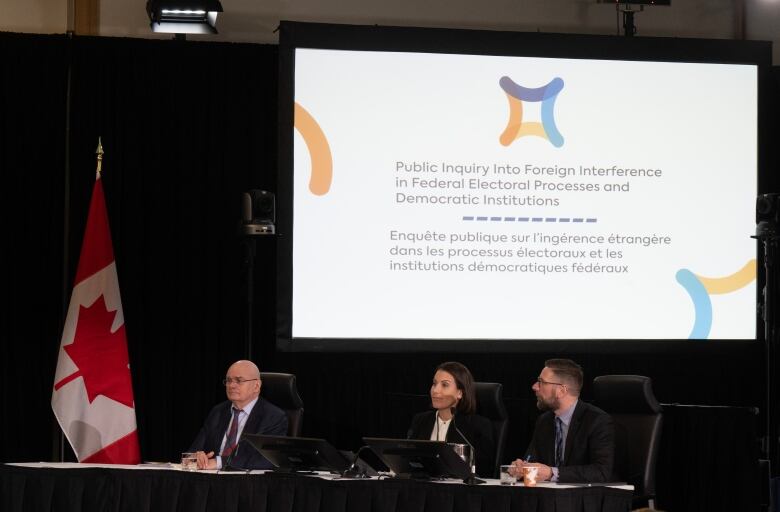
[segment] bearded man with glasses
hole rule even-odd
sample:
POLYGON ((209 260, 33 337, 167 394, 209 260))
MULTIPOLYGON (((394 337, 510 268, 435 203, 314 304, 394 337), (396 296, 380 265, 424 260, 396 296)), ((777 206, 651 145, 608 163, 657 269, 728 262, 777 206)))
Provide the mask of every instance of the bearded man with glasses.
POLYGON ((196 452, 198 469, 223 469, 229 466, 236 469, 269 469, 274 466, 251 446, 241 442, 241 436, 244 432, 255 434, 277 435, 282 436, 287 434, 288 422, 286 413, 260 396, 262 384, 258 367, 250 361, 240 360, 230 366, 223 381, 228 400, 217 405, 210 412, 189 451, 196 452))
POLYGON ((615 437, 614 424, 610 415, 598 408, 579 399, 583 381, 583 370, 577 363, 568 359, 550 359, 545 362, 545 367, 532 385, 537 401, 537 408, 543 412, 536 423, 532 439, 524 458, 513 461, 514 472, 521 475, 523 466, 538 466, 538 480, 558 482, 615 482, 620 479, 614 473, 615 461, 615 437))

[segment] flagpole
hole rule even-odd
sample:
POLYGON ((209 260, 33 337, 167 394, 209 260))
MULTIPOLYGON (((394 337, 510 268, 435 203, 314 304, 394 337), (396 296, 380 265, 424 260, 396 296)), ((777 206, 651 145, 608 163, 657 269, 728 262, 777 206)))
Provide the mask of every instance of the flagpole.
POLYGON ((96 179, 100 179, 102 170, 102 162, 104 151, 102 145, 102 139, 99 135, 98 141, 98 145, 96 151, 96 179))

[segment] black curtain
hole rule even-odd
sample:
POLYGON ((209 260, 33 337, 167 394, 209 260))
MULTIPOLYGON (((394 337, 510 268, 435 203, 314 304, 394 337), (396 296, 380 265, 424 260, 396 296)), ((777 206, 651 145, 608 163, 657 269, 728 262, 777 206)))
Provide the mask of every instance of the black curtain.
POLYGON ((586 401, 591 399, 591 381, 594 376, 608 374, 638 374, 652 376, 656 398, 665 403, 723 405, 760 407, 763 398, 762 347, 757 343, 659 342, 635 344, 627 348, 619 342, 594 349, 591 342, 553 344, 544 352, 470 354, 458 353, 390 354, 276 354, 276 365, 298 374, 298 385, 305 403, 304 434, 325 436, 338 446, 358 448, 362 435, 405 435, 412 415, 421 402, 417 397, 427 394, 434 367, 444 360, 459 360, 471 369, 477 381, 503 382, 504 396, 510 419, 510 431, 504 459, 508 462, 520 456, 526 449, 538 414, 531 386, 548 357, 570 357, 579 362, 587 373, 582 395, 586 401))
MULTIPOLYGON (((272 46, 94 38, 76 38, 73 45, 71 111, 73 238, 79 240, 78 226, 83 226, 94 165, 94 147, 100 134, 106 151, 103 175, 126 322, 140 436, 144 458, 175 459, 195 435, 208 409, 224 397, 220 380, 229 363, 243 356, 244 298, 242 280, 243 241, 238 235, 241 193, 251 188, 275 188, 276 48, 272 46)), ((267 268, 271 256, 258 258, 258 268, 267 268)), ((71 257, 76 261, 78 244, 70 246, 71 257)))
MULTIPOLYGON (((3 61, 0 170, 3 182, 3 243, 2 344, 2 437, 0 460, 51 460, 52 432, 56 428, 49 404, 63 320, 77 263, 95 170, 95 151, 100 135, 104 149, 103 176, 127 329, 139 430, 144 458, 172 459, 191 442, 207 410, 224 395, 219 380, 229 362, 243 357, 245 304, 243 240, 238 236, 240 193, 251 188, 275 189, 277 52, 274 46, 96 38, 73 38, 1 34, 0 51, 3 61)), ((259 243, 257 286, 267 288, 273 274, 273 247, 259 243)), ((257 311, 273 311, 273 292, 257 295, 257 311)))
MULTIPOLYGON (((100 135, 105 151, 103 173, 127 331, 142 455, 145 460, 175 460, 189 444, 210 407, 225 396, 220 381, 229 363, 244 356, 245 248, 237 233, 241 192, 254 188, 276 191, 277 50, 276 46, 129 39, 0 34, 0 173, 3 280, 0 291, 0 461, 52 460, 57 427, 49 405, 63 320, 76 267, 95 167, 95 149, 100 135)), ((471 368, 477 380, 502 382, 511 422, 505 461, 525 451, 537 413, 530 387, 547 357, 573 357, 585 367, 587 381, 600 374, 638 373, 651 376, 661 402, 759 407, 763 413, 766 385, 764 348, 760 343, 664 342, 622 343, 564 342, 532 345, 523 353, 279 353, 274 348, 275 276, 275 242, 272 236, 257 238, 253 353, 262 370, 295 372, 305 405, 304 435, 327 438, 340 448, 358 448, 363 435, 404 435, 410 416, 424 403, 434 366, 444 360, 459 359, 471 368)), ((762 191, 777 190, 775 144, 769 144, 761 168, 762 191)), ((763 126, 762 137, 771 139, 778 132, 772 119, 763 126)), ((591 398, 588 383, 582 397, 591 398)))
POLYGON ((2 460, 43 460, 51 457, 52 419, 50 400, 63 312, 63 268, 65 179, 64 164, 66 132, 66 105, 69 45, 65 36, 37 36, 0 33, 0 181, 0 231, 3 241, 0 252, 0 355, 0 456, 2 460))

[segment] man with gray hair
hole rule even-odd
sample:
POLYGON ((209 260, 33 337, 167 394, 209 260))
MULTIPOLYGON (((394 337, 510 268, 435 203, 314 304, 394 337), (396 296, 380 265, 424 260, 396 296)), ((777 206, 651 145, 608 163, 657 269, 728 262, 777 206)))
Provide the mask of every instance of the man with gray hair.
POLYGON ((274 466, 251 446, 240 441, 242 433, 277 435, 287 435, 288 421, 285 412, 259 396, 262 385, 259 368, 252 361, 240 360, 230 366, 223 381, 228 400, 217 405, 210 412, 189 451, 196 452, 198 469, 222 469, 229 466, 239 469, 269 469, 274 466))
POLYGON ((537 407, 544 412, 537 420, 533 436, 525 458, 514 461, 515 470, 520 474, 523 466, 536 466, 538 470, 538 480, 558 482, 606 482, 619 480, 614 474, 615 442, 613 419, 604 411, 579 399, 583 381, 583 370, 577 363, 568 359, 550 359, 532 386, 537 400, 537 407))

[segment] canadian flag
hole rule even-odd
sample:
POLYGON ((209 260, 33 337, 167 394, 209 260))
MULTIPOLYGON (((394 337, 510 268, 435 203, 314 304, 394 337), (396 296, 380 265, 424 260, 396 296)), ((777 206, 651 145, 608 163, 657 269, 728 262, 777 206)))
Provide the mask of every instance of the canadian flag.
POLYGON ((140 460, 132 385, 120 293, 102 184, 98 172, 94 185, 80 257, 62 337, 52 396, 52 407, 59 424, 80 462, 127 464, 138 464, 140 460))

